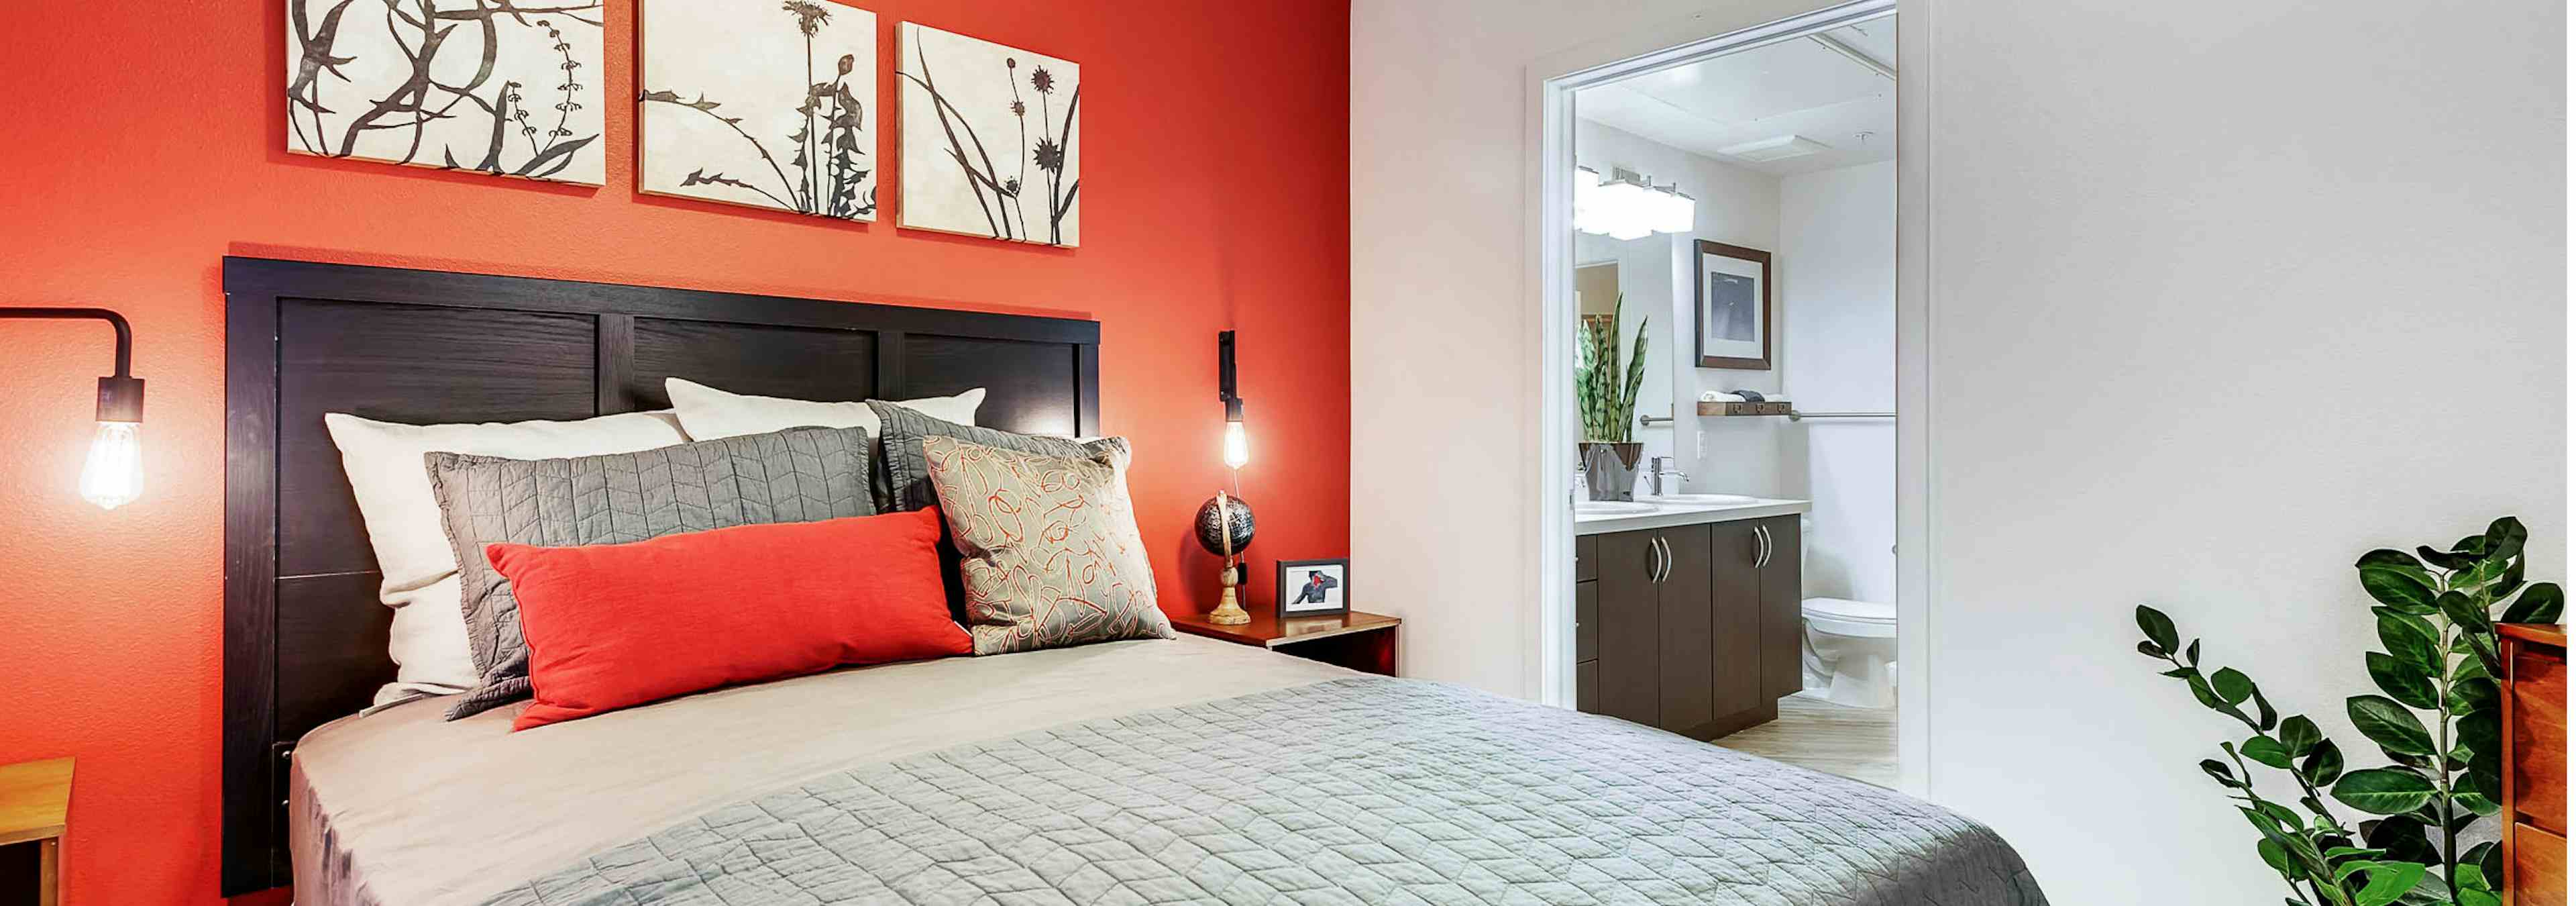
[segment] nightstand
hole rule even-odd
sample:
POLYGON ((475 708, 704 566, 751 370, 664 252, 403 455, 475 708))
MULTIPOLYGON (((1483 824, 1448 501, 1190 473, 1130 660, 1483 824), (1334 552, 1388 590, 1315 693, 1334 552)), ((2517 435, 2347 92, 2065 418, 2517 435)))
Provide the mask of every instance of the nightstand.
POLYGON ((1401 618, 1362 612, 1281 620, 1271 613, 1254 612, 1250 623, 1238 625, 1222 625, 1206 622, 1204 613, 1171 619, 1176 630, 1238 644, 1258 646, 1355 670, 1389 676, 1397 676, 1397 643, 1401 618))
MULTIPOLYGON (((18 863, 26 847, 33 846, 33 902, 39 906, 55 906, 61 901, 61 839, 67 829, 67 810, 74 764, 70 757, 0 766, 0 877, 12 884, 24 883, 7 866, 18 863)), ((23 890, 0 891, 0 902, 29 902, 23 890)))

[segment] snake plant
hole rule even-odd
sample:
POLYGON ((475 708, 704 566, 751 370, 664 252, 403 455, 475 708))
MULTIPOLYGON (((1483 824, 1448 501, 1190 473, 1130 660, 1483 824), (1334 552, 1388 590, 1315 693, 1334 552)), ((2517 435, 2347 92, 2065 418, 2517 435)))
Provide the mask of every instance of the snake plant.
POLYGON ((2355 563, 2384 650, 2364 653, 2366 671, 2382 694, 2353 695, 2345 701, 2349 722, 2393 764, 2346 771, 2344 753, 2305 715, 2280 716, 2248 675, 2232 667, 2202 673, 2199 639, 2183 645, 2172 620, 2152 607, 2137 607, 2141 654, 2171 665, 2162 675, 2183 680, 2198 703, 2242 723, 2253 735, 2218 746, 2228 759, 2199 762, 2260 834, 2256 854, 2290 886, 2292 906, 2499 905, 2503 866, 2497 843, 2461 847, 2462 831, 2498 810, 2502 794, 2498 622, 2555 623, 2563 610, 2563 592, 2552 582, 2524 583, 2526 529, 2507 516, 2444 550, 2420 545, 2413 554, 2387 548, 2368 552, 2355 563), (2298 809, 2266 795, 2253 765, 2281 771, 2298 809), (2370 817, 2348 825, 2329 798, 2370 817))
POLYGON ((1613 313, 1606 319, 1583 318, 1577 333, 1575 387, 1578 410, 1585 442, 1626 443, 1632 440, 1636 399, 1644 378, 1644 358, 1648 344, 1647 323, 1640 321, 1628 361, 1623 369, 1618 357, 1617 334, 1625 297, 1622 293, 1614 303, 1613 313))

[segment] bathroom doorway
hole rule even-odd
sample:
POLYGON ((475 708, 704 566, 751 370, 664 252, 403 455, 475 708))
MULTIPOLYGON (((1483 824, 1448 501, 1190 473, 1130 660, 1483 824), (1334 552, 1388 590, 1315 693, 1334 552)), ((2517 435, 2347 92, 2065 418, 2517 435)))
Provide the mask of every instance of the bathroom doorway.
POLYGON ((1567 489, 1549 530, 1565 554, 1542 597, 1540 685, 1552 702, 1658 727, 1789 763, 1919 792, 1922 780, 1904 770, 1904 736, 1921 737, 1920 718, 1901 709, 1898 527, 1898 17, 1894 0, 1841 5, 1543 79, 1542 282, 1552 373, 1541 378, 1569 414, 1541 432, 1548 479, 1567 489))

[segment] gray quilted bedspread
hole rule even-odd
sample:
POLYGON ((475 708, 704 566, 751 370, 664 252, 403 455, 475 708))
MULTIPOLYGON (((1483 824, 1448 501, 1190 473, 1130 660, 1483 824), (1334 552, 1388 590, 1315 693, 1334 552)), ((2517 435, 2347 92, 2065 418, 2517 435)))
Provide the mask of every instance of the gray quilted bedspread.
POLYGON ((1911 904, 2033 906, 2046 903, 2015 851, 1977 822, 1898 793, 1741 754, 1636 725, 1415 680, 1351 679, 1062 726, 822 776, 605 851, 492 898, 498 906, 546 904, 1146 904, 1911 904))

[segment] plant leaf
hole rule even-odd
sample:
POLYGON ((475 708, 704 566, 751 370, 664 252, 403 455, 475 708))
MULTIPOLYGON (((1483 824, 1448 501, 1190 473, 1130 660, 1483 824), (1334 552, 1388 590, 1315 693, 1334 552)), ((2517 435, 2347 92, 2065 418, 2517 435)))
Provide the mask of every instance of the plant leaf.
POLYGON ((2416 559, 2400 551, 2381 549, 2364 554, 2356 563, 2361 585, 2377 601, 2391 606, 2429 611, 2434 601, 2433 582, 2416 559))
POLYGON ((2143 640, 2137 644, 2136 650, 2142 655, 2162 661, 2168 657, 2168 652, 2156 646, 2154 642, 2143 640))
POLYGON ((2438 699, 2433 679, 2418 665, 2381 652, 2373 651, 2364 654, 2368 673, 2379 688, 2398 701, 2413 707, 2430 709, 2436 707, 2438 699))
POLYGON ((2146 638, 2165 651, 2173 651, 2180 647, 2177 630, 2169 617, 2153 608, 2140 604, 2136 609, 2136 621, 2146 638))
POLYGON ((2233 668, 2222 668, 2209 678, 2213 690, 2221 699, 2231 706, 2241 704, 2252 696, 2255 690, 2253 682, 2243 673, 2233 668))
POLYGON ((2463 570, 2474 566, 2478 561, 2478 556, 2467 554, 2458 554, 2437 550, 2429 546, 2419 546, 2415 553, 2425 562, 2443 570, 2463 570))
POLYGON ((2438 634, 2424 619, 2385 608, 2375 608, 2377 615, 2377 630, 2379 638, 2390 654, 2420 668, 2427 675, 2438 673, 2445 665, 2438 634))
POLYGON ((2267 837, 2257 842, 2258 854, 2263 861, 2277 872, 2294 882, 2301 880, 2305 876, 2291 862, 2285 849, 2273 839, 2267 837))
POLYGON ((2337 745, 2331 740, 2320 740, 2305 758, 2299 769, 2301 776, 2312 786, 2329 789, 2343 774, 2344 760, 2337 745))
POLYGON ((2333 786, 2332 793, 2335 799, 2362 811, 2383 815, 2399 815, 2421 807, 2432 799, 2437 791, 2430 781, 2414 772, 2390 768, 2370 768, 2347 773, 2333 786))
POLYGON ((2517 518, 2510 515, 2493 520, 2483 537, 2483 556, 2490 562, 2501 563, 2510 560, 2520 554, 2527 539, 2527 531, 2517 518))
POLYGON ((2427 873, 2426 865, 2406 862, 2373 862, 2366 871, 2368 880, 2363 889, 2355 895, 2356 906, 2388 906, 2413 889, 2427 873))
POLYGON ((2271 767, 2287 769, 2292 768, 2292 756, 2287 748, 2280 742, 2272 738, 2258 735, 2247 739, 2240 747, 2241 753, 2248 758, 2271 767))
POLYGON ((2564 598, 2562 590, 2556 583, 2532 583, 2506 610, 2498 622, 2511 623, 2557 623, 2563 610, 2564 598))
POLYGON ((2478 604, 2467 595, 2458 591, 2444 592, 2436 600, 2436 605, 2446 617, 2462 629, 2473 632, 2493 632, 2486 608, 2478 604))
POLYGON ((2427 824, 2408 816, 2392 816, 2368 823, 2363 835, 2366 845, 2385 850, 2391 859, 2438 865, 2443 859, 2430 842, 2427 824))
POLYGON ((2322 732, 2312 720, 2302 715, 2292 715, 2281 722, 2278 737, 2282 744, 2294 755, 2303 757, 2324 738, 2322 732))
POLYGON ((2213 759, 2204 759, 2198 764, 2204 772, 2224 785, 2233 788, 2245 786, 2244 782, 2237 779, 2231 768, 2224 763, 2213 759))
POLYGON ((2347 698, 2348 715, 2355 727, 2374 742, 2391 752, 2432 757, 2437 754, 2431 737, 2418 717, 2403 705, 2389 698, 2365 695, 2347 698))

